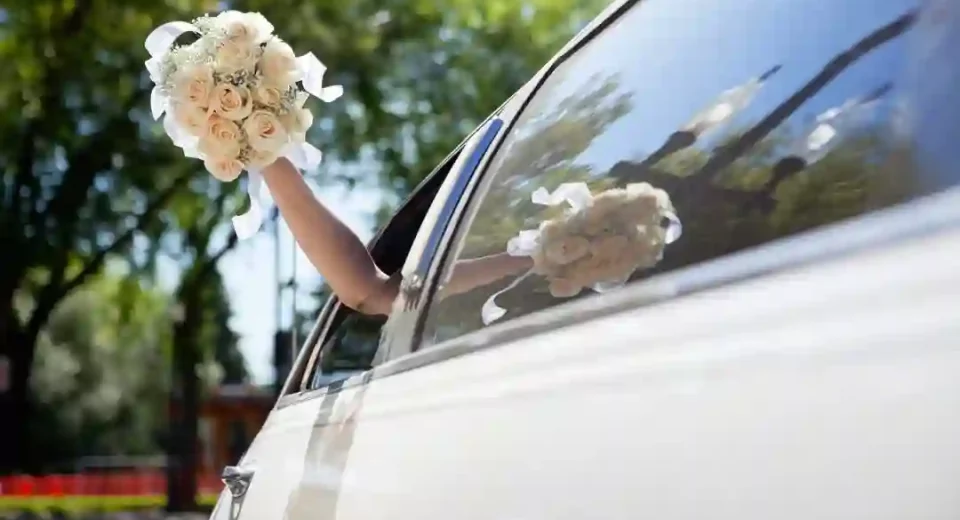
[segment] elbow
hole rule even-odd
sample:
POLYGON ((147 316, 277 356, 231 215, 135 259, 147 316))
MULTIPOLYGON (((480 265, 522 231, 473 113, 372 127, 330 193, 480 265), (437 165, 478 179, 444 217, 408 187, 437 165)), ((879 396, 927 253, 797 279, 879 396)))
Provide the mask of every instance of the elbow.
POLYGON ((369 315, 389 315, 398 291, 398 278, 381 276, 377 283, 365 291, 356 290, 337 294, 342 304, 362 314, 369 315))
POLYGON ((365 300, 354 298, 350 298, 340 297, 340 303, 354 311, 358 312, 362 314, 371 314, 368 309, 369 305, 365 300))
POLYGON ((341 298, 342 304, 359 313, 372 316, 379 315, 388 315, 392 301, 386 299, 380 290, 366 296, 352 295, 346 296, 341 298))

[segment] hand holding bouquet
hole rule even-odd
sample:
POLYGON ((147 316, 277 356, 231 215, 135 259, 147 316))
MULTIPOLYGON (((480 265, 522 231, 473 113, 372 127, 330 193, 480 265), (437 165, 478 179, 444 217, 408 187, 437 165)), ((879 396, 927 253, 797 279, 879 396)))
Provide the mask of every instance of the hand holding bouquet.
MULTIPOLYGON (((625 188, 609 189, 594 196, 587 185, 582 183, 563 184, 552 193, 541 187, 532 194, 532 202, 547 206, 568 205, 567 210, 560 216, 542 222, 537 230, 524 230, 508 242, 507 253, 513 256, 530 256, 535 264, 530 273, 544 276, 548 282, 551 295, 558 298, 573 297, 588 287, 601 292, 623 285, 636 270, 653 267, 662 257, 665 246, 680 237, 681 226, 668 194, 647 183, 630 184, 625 188)), ((506 311, 495 304, 494 300, 503 290, 490 298, 482 308, 482 318, 485 324, 500 318, 506 311)))
POLYGON ((246 169, 250 172, 251 207, 249 212, 234 219, 235 229, 243 238, 259 230, 262 212, 259 202, 260 178, 257 170, 287 156, 299 169, 315 168, 321 157, 320 151, 305 142, 305 136, 313 121, 313 115, 303 106, 311 94, 329 103, 343 94, 340 86, 324 87, 321 82, 326 69, 312 53, 297 57, 289 45, 273 34, 273 27, 261 14, 226 11, 214 17, 204 16, 191 23, 171 22, 158 27, 148 36, 145 45, 152 58, 145 63, 155 86, 151 98, 152 113, 157 120, 166 113, 163 125, 168 136, 189 157, 201 159, 209 172, 217 179, 226 182, 234 180, 246 169), (173 45, 177 38, 188 32, 199 35, 194 42, 184 45, 173 45))

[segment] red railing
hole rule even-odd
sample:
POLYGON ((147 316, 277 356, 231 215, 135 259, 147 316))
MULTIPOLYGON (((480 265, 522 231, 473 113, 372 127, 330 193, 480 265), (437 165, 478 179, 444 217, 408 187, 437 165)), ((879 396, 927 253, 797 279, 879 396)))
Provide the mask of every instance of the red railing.
MULTIPOLYGON (((166 477, 163 471, 150 469, 98 474, 64 474, 37 476, 29 476, 23 475, 0 477, 0 496, 41 497, 74 496, 150 496, 166 494, 166 477)), ((198 493, 203 494, 218 494, 224 485, 215 474, 198 476, 198 493)))

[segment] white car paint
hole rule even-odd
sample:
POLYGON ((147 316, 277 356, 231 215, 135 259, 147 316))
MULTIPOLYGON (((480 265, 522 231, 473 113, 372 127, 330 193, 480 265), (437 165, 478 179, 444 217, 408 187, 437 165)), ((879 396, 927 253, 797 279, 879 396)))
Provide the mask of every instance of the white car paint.
MULTIPOLYGON (((396 374, 274 411, 243 464, 260 465, 239 517, 243 519, 324 519, 517 520, 650 517, 673 520, 701 518, 772 519, 956 519, 960 513, 960 320, 958 314, 960 231, 950 231, 605 317, 396 374)), ((223 505, 215 518, 231 518, 223 505)))
MULTIPOLYGON (((235 501, 225 491, 213 516, 217 520, 368 520, 387 519, 442 520, 685 519, 788 520, 944 520, 960 518, 960 268, 960 191, 955 190, 836 226, 831 226, 689 268, 687 274, 706 279, 725 269, 754 274, 753 278, 689 294, 676 288, 669 273, 598 298, 586 299, 521 319, 557 323, 555 329, 370 380, 363 374, 275 409, 240 465, 255 471, 249 492, 235 501), (563 319, 600 301, 620 298, 624 293, 654 302, 589 320, 563 319), (779 261, 776 257, 806 257, 805 265, 760 275, 779 261), (910 233, 919 218, 940 232, 910 233), (876 245, 875 237, 909 237, 876 245), (810 250, 824 253, 827 259, 808 260, 810 250)), ((425 358, 453 347, 441 344, 386 362, 384 372, 414 358, 425 358)), ((465 340, 485 344, 491 333, 481 329, 465 340)))

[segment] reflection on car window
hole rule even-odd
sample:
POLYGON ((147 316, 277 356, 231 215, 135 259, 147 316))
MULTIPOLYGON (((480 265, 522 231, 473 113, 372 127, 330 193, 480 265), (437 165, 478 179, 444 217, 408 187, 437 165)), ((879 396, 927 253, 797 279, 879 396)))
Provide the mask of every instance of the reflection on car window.
MULTIPOLYGON (((649 0, 640 3, 559 67, 532 99, 493 160, 454 247, 456 254, 445 268, 442 290, 427 312, 423 341, 430 344, 580 297, 606 291, 659 273, 687 266, 944 189, 957 182, 956 165, 960 95, 958 68, 949 49, 960 29, 939 27, 940 42, 918 45, 938 22, 917 14, 915 0, 809 0, 804 2, 649 0), (526 257, 526 267, 448 292, 448 285, 464 286, 461 266, 492 256, 526 257), (918 47, 937 84, 915 79, 918 47)), ((937 2, 941 9, 956 10, 950 2, 937 2)))
POLYGON ((321 388, 372 368, 379 343, 381 330, 386 320, 385 316, 370 316, 342 308, 339 311, 347 313, 343 320, 327 338, 326 342, 321 347, 318 361, 310 382, 310 389, 321 388))

